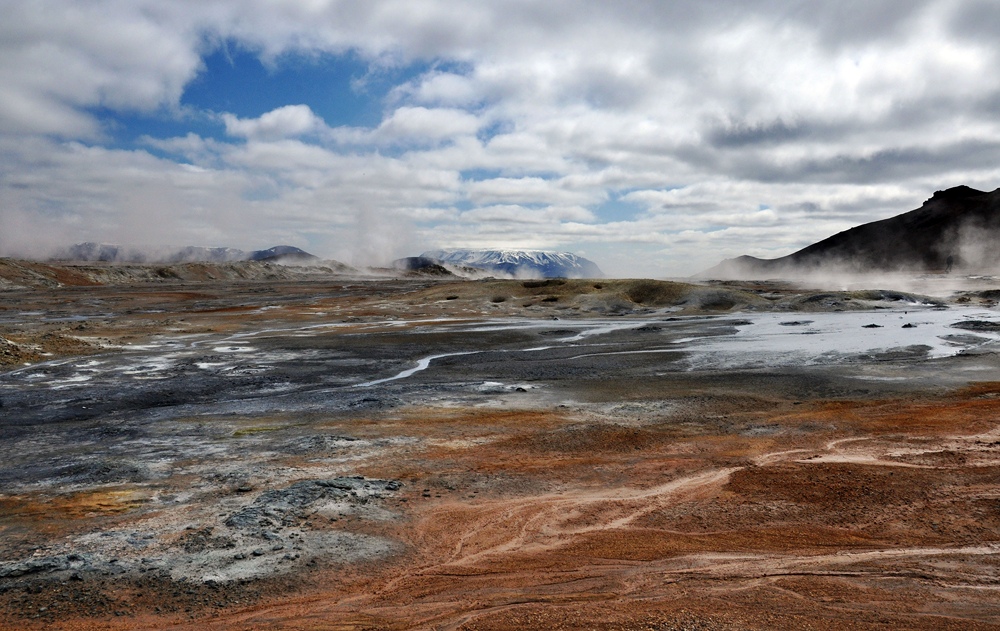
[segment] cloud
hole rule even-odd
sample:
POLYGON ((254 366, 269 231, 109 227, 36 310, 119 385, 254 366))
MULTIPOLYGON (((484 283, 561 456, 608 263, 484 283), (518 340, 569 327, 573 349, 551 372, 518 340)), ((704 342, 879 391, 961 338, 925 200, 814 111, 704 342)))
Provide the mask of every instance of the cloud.
POLYGON ((463 138, 474 136, 483 123, 476 115, 458 109, 444 108, 428 108, 420 106, 403 106, 394 110, 375 128, 368 128, 345 126, 329 129, 325 135, 328 140, 338 145, 358 147, 398 148, 431 147, 462 142, 463 138))
POLYGON ((441 244, 587 249, 609 257, 609 273, 678 275, 742 253, 779 256, 845 228, 914 208, 935 190, 962 183, 991 190, 1000 184, 1000 42, 994 36, 1000 12, 983 0, 788 3, 771 0, 719 0, 710 3, 574 0, 456 3, 443 0, 300 1, 10 0, 0 29, 0 219, 4 227, 0 255, 43 235, 74 240, 122 240, 258 247, 279 239, 329 256, 376 262, 441 244), (182 97, 193 81, 213 81, 202 59, 225 45, 257 55, 271 74, 291 66, 308 80, 308 65, 359 59, 368 72, 351 78, 377 120, 365 126, 339 117, 340 104, 293 100, 245 112, 190 112, 182 97), (163 122, 131 140, 120 131, 136 118, 163 122))
POLYGON ((458 136, 475 134, 480 124, 476 117, 461 110, 443 109, 430 109, 423 107, 399 107, 379 126, 376 132, 378 138, 390 142, 396 141, 405 143, 410 140, 454 138, 458 136))
POLYGON ((592 222, 596 218, 592 212, 580 206, 569 206, 565 207, 555 206, 540 210, 514 205, 497 205, 481 207, 461 213, 460 220, 467 223, 479 224, 485 222, 514 224, 518 227, 535 224, 548 224, 558 227, 563 221, 580 222, 592 222))
POLYGON ((503 202, 528 204, 533 203, 556 204, 584 204, 599 201, 599 197, 588 191, 575 190, 559 182, 536 177, 510 178, 497 177, 485 180, 468 183, 466 187, 468 196, 476 205, 489 205, 503 202))
POLYGON ((177 104, 185 85, 194 77, 201 66, 200 45, 193 25, 159 24, 155 11, 148 11, 139 3, 81 3, 40 0, 36 2, 4 2, 4 19, 0 31, 0 82, 4 87, 0 103, 0 132, 53 134, 75 138, 93 137, 100 132, 99 121, 86 109, 104 107, 128 111, 149 111, 177 104))
POLYGON ((469 77, 449 72, 432 71, 426 74, 415 83, 402 86, 397 89, 396 98, 403 99, 410 99, 415 103, 449 106, 469 106, 477 104, 483 97, 479 87, 474 80, 469 77))
POLYGON ((284 106, 266 113, 256 119, 241 119, 227 112, 221 115, 228 135, 256 139, 270 140, 301 136, 317 132, 326 128, 325 122, 312 111, 308 105, 301 104, 284 106))

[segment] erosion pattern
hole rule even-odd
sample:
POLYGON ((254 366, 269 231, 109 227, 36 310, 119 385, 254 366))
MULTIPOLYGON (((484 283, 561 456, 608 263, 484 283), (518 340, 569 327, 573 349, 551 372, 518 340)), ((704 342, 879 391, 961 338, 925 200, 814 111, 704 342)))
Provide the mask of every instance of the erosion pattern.
POLYGON ((998 629, 1000 619, 1000 381, 996 381, 1000 324, 992 281, 935 297, 882 290, 816 293, 776 284, 696 286, 648 281, 453 281, 283 277, 265 281, 197 280, 67 286, 76 271, 32 269, 39 282, 0 293, 0 628, 18 629, 998 629))
POLYGON ((918 209, 890 218, 857 226, 811 245, 787 256, 775 259, 763 259, 747 256, 727 260, 701 275, 710 278, 749 278, 798 276, 825 272, 859 274, 891 272, 940 272, 955 269, 994 273, 1000 266, 1000 258, 994 245, 1000 234, 1000 189, 987 193, 964 185, 937 192, 918 209))

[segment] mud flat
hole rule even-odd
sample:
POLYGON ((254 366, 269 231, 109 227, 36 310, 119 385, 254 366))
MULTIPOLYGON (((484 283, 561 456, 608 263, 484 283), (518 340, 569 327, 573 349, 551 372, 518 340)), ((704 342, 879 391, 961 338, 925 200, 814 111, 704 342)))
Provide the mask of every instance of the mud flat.
POLYGON ((999 629, 1000 625, 1000 320, 990 278, 931 296, 883 289, 804 290, 780 283, 690 285, 649 281, 462 281, 420 278, 370 279, 282 273, 249 280, 146 275, 149 281, 72 280, 82 272, 29 268, 0 297, 0 629, 999 629))

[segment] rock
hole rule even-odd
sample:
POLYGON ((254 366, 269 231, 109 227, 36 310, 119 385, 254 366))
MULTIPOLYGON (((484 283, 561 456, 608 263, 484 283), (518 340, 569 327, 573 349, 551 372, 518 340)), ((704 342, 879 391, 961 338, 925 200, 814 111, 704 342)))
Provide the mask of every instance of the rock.
MULTIPOLYGON (((57 556, 34 558, 18 562, 0 564, 0 578, 14 578, 36 574, 58 572, 75 569, 86 563, 86 559, 79 554, 69 554, 64 556, 57 556)), ((74 576, 79 576, 78 572, 74 572, 74 576)))
POLYGON ((996 322, 980 320, 969 320, 952 324, 951 327, 967 330, 989 332, 1000 331, 1000 323, 996 322))
MULTIPOLYGON (((306 508, 320 501, 334 499, 347 501, 364 502, 368 496, 383 492, 394 492, 403 486, 398 481, 369 479, 360 476, 315 480, 304 480, 294 483, 287 488, 264 491, 253 503, 228 517, 224 523, 232 529, 258 531, 264 528, 284 525, 290 526, 306 516, 306 508)), ((258 534, 269 540, 271 533, 264 531, 258 534)), ((279 538, 275 533, 273 539, 279 538)))

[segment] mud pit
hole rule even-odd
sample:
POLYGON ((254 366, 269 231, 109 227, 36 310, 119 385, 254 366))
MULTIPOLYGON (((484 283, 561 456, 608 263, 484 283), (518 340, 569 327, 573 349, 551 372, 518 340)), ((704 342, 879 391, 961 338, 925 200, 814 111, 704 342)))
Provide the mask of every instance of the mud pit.
POLYGON ((932 300, 889 292, 805 293, 786 287, 691 287, 619 281, 543 283, 400 280, 285 281, 268 283, 219 282, 24 289, 0 293, 0 334, 9 350, 0 382, 0 627, 14 629, 785 629, 1000 629, 1000 335, 993 305, 971 298, 932 300))

